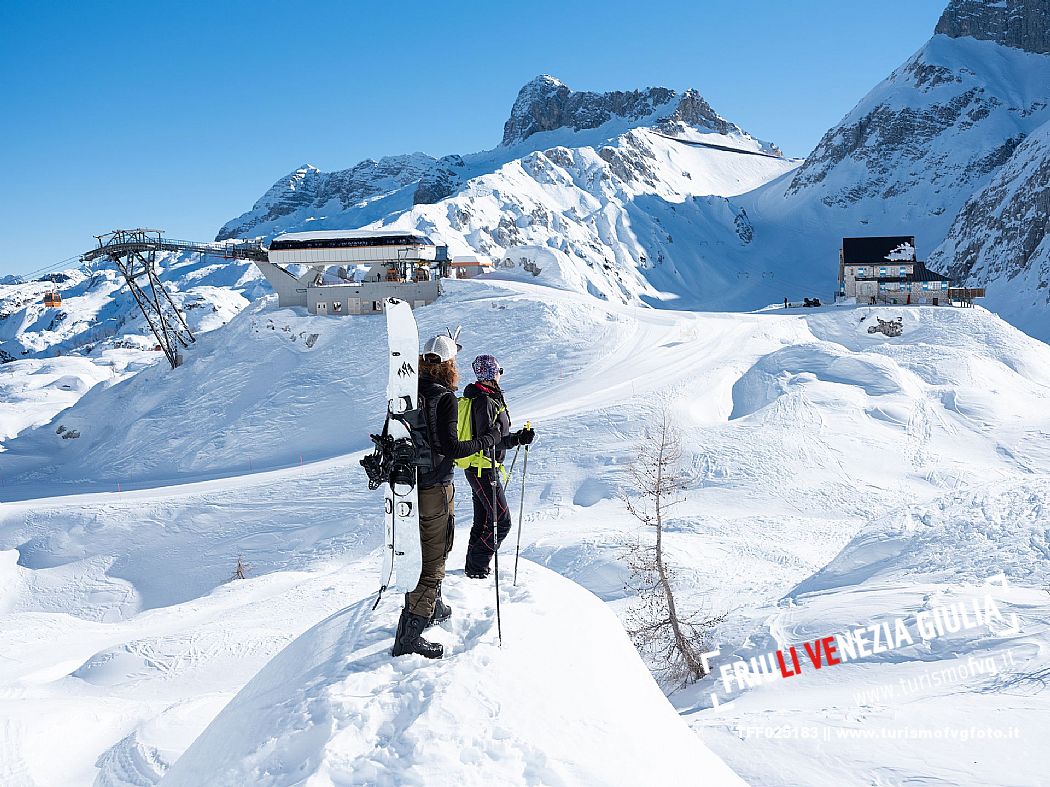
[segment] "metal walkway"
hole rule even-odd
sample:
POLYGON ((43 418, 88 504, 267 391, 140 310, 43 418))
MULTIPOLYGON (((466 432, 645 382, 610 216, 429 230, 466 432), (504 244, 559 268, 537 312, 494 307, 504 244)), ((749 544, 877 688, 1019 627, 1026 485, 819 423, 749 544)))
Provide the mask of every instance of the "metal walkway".
POLYGON ((116 230, 108 234, 96 236, 99 246, 83 254, 80 258, 83 263, 106 257, 113 260, 136 253, 164 251, 171 252, 185 251, 229 259, 235 259, 267 261, 267 252, 260 241, 245 241, 210 243, 164 238, 159 230, 142 229, 116 230))

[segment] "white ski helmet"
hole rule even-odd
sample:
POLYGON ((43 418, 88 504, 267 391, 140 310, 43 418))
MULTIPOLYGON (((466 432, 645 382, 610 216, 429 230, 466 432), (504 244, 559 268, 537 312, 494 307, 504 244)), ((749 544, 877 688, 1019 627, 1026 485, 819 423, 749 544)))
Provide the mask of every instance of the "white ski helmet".
POLYGON ((423 350, 423 356, 434 355, 442 362, 446 362, 454 358, 457 353, 457 344, 453 339, 448 336, 438 335, 428 340, 425 344, 423 350))

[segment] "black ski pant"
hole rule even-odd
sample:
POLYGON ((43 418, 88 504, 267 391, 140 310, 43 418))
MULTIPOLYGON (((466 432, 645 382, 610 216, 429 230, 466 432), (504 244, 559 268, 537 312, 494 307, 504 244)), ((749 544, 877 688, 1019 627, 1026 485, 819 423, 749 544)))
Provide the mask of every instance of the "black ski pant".
POLYGON ((467 468, 465 474, 472 492, 474 517, 468 543, 465 567, 468 572, 487 573, 492 556, 511 530, 511 518, 500 473, 489 468, 478 470, 474 468, 467 468), (493 482, 494 478, 496 487, 495 492, 496 516, 496 543, 493 547, 493 482))
POLYGON ((422 558, 422 569, 416 588, 406 595, 406 608, 413 614, 428 618, 433 615, 440 586, 445 574, 446 559, 452 547, 454 532, 454 486, 450 484, 418 489, 419 532, 422 558))

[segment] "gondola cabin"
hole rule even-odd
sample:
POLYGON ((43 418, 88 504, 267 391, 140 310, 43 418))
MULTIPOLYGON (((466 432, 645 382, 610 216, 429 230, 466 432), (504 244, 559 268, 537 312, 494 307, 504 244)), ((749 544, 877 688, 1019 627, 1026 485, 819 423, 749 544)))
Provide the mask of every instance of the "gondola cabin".
POLYGON ((58 292, 54 291, 45 294, 44 299, 44 305, 48 308, 56 308, 62 306, 62 297, 58 292))

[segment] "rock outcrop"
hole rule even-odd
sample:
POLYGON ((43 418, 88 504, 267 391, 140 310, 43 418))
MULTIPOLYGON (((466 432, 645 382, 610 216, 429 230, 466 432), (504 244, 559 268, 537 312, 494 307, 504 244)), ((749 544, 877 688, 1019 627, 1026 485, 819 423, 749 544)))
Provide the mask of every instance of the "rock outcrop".
POLYGON ((993 41, 999 44, 1035 53, 1050 54, 1050 0, 952 0, 937 24, 936 32, 955 38, 966 37, 993 41))
MULTIPOLYGON (((930 257, 930 266, 947 270, 954 279, 970 285, 989 287, 989 305, 995 308, 1000 301, 1041 310, 1044 321, 1050 307, 1050 122, 1034 133, 1016 149, 1010 159, 995 175, 989 184, 970 198, 956 217, 945 241, 930 257)), ((1040 312, 1032 311, 1033 319, 1040 312)))
POLYGON ((519 92, 504 128, 502 145, 507 146, 521 142, 536 133, 566 128, 576 131, 597 128, 615 118, 638 120, 653 114, 657 109, 670 103, 676 96, 674 90, 658 87, 641 90, 600 93, 573 90, 557 79, 548 75, 541 75, 528 82, 519 92))
POLYGON ((437 160, 422 153, 385 157, 378 160, 365 160, 349 169, 327 173, 309 164, 304 165, 277 182, 256 202, 252 210, 223 226, 217 235, 216 240, 264 234, 255 230, 262 225, 269 225, 309 207, 321 213, 342 211, 376 196, 398 190, 416 182, 438 165, 437 160))

